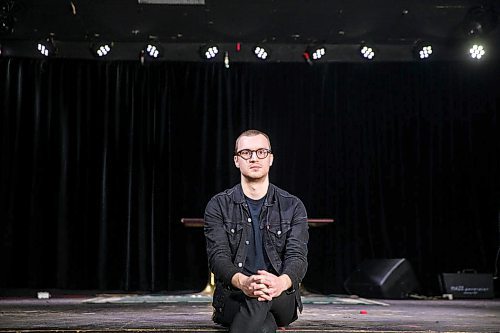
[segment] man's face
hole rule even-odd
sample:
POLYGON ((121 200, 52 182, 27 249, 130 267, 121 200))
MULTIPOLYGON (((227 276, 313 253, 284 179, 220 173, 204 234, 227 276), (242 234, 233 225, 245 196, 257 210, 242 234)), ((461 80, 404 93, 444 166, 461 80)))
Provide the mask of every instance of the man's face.
MULTIPOLYGON (((240 169, 241 174, 247 178, 255 180, 260 179, 267 176, 273 161, 273 156, 270 152, 267 157, 263 159, 259 159, 255 151, 247 161, 240 156, 234 156, 235 166, 240 169)), ((266 149, 270 149, 269 143, 267 139, 264 135, 260 134, 255 136, 243 136, 239 138, 237 152, 246 149, 254 151, 262 148, 266 149)))

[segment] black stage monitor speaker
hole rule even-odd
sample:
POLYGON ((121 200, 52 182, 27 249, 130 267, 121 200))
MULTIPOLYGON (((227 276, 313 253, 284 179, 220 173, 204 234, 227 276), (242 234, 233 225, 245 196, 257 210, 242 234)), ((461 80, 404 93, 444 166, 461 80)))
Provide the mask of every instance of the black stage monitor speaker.
POLYGON ((448 294, 452 294, 454 298, 494 298, 494 282, 492 274, 479 274, 472 270, 466 270, 461 273, 442 273, 439 277, 442 292, 448 294))
POLYGON ((410 264, 405 258, 400 259, 375 259, 362 262, 354 272, 349 277, 345 282, 344 286, 348 293, 357 295, 363 297, 372 298, 395 299, 400 299, 407 298, 409 294, 417 289, 419 285, 412 268, 410 264))

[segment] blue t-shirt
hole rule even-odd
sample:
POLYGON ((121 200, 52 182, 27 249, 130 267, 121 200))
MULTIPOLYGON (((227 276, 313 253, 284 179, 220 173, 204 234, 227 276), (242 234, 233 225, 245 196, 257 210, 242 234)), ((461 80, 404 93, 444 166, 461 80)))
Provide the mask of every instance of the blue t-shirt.
POLYGON ((258 270, 269 270, 270 263, 266 256, 262 240, 262 231, 260 228, 260 214, 266 197, 264 197, 258 200, 254 200, 245 196, 250 213, 253 233, 246 242, 247 242, 247 257, 243 268, 243 272, 248 275, 256 274, 258 270))

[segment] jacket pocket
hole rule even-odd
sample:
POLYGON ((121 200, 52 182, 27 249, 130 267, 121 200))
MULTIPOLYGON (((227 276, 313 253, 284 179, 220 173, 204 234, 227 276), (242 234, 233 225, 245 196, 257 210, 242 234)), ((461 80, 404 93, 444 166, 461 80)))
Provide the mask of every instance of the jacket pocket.
POLYGON ((287 236, 290 230, 290 221, 283 221, 279 222, 270 222, 268 230, 268 233, 277 251, 280 255, 283 251, 286 243, 287 236))
POLYGON ((224 222, 224 229, 226 232, 227 237, 233 254, 236 254, 238 245, 239 245, 242 235, 243 226, 241 223, 229 222, 224 222))

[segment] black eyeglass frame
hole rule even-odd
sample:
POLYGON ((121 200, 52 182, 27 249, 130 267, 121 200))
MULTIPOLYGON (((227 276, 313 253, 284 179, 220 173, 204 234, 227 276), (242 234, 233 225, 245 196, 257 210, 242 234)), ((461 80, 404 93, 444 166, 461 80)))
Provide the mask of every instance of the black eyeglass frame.
POLYGON ((235 153, 235 156, 238 156, 244 159, 244 160, 248 160, 251 159, 254 153, 258 159, 264 159, 268 157, 270 153, 271 154, 272 154, 272 150, 271 149, 263 148, 258 148, 260 149, 253 150, 247 149, 243 149, 235 153), (245 151, 251 152, 248 158, 243 157, 241 154, 241 153, 245 151), (264 157, 260 157, 258 152, 260 151, 265 151, 265 155, 264 157))

